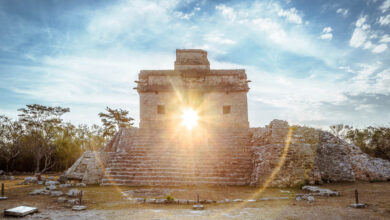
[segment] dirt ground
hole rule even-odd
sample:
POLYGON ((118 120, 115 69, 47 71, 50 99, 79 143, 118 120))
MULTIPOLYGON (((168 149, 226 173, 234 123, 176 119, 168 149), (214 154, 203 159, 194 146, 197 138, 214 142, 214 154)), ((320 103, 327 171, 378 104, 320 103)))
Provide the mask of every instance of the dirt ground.
MULTIPOLYGON (((88 211, 74 212, 63 203, 57 203, 57 198, 46 195, 28 195, 32 190, 42 188, 42 186, 34 184, 26 185, 18 185, 24 177, 18 177, 21 179, 10 181, 0 181, 5 183, 6 195, 10 198, 6 200, 0 200, 0 210, 22 205, 33 206, 39 208, 40 212, 23 219, 151 219, 390 219, 390 182, 372 183, 363 182, 349 183, 326 184, 319 187, 331 189, 340 192, 340 197, 316 197, 313 203, 295 200, 295 195, 303 192, 298 189, 267 189, 263 191, 259 188, 249 187, 109 187, 89 186, 85 188, 78 188, 84 192, 83 205, 87 205, 88 211), (178 199, 196 200, 198 193, 200 200, 242 199, 244 202, 205 205, 205 210, 199 211, 191 210, 192 205, 181 205, 167 204, 163 205, 153 204, 135 204, 133 198, 162 198, 168 195, 178 199), (368 204, 368 208, 360 209, 349 208, 349 204, 354 203, 354 189, 358 189, 360 202, 368 204), (290 199, 269 201, 245 202, 249 199, 268 198, 273 197, 286 197, 290 199)), ((70 188, 64 188, 60 191, 67 192, 70 188)), ((0 218, 4 218, 1 213, 0 218)))

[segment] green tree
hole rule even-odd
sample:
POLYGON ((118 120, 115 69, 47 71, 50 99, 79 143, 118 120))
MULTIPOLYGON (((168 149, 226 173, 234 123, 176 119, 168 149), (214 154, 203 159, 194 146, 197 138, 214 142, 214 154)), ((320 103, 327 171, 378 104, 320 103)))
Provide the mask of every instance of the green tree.
POLYGON ((353 129, 353 127, 348 125, 341 124, 337 124, 335 125, 331 125, 330 128, 330 132, 337 137, 344 139, 345 139, 349 131, 353 129))
POLYGON ((22 146, 22 140, 24 132, 21 124, 17 121, 13 121, 6 116, 0 115, 0 157, 4 159, 6 166, 6 172, 13 168, 13 164, 15 160, 21 152, 22 146))
POLYGON ((108 107, 106 107, 106 109, 107 113, 99 113, 99 117, 100 117, 103 124, 104 131, 103 133, 103 137, 112 137, 119 129, 120 128, 124 128, 129 127, 133 125, 133 121, 134 119, 132 117, 128 116, 129 112, 125 110, 119 109, 112 109, 108 107))
POLYGON ((20 121, 24 126, 28 135, 27 139, 31 147, 29 147, 33 156, 35 163, 35 172, 44 172, 54 166, 55 162, 53 159, 54 153, 56 149, 55 142, 55 138, 58 133, 62 128, 61 127, 62 121, 61 116, 66 113, 70 111, 69 108, 55 107, 49 107, 37 104, 31 105, 26 105, 26 108, 17 109, 22 113, 18 115, 20 121), (41 171, 41 162, 43 162, 43 167, 41 171))

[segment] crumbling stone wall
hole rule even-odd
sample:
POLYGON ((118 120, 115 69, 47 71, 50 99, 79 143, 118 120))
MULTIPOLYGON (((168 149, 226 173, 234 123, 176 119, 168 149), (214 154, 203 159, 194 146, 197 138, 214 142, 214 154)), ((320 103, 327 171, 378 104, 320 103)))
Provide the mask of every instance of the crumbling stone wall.
POLYGON ((318 133, 313 129, 304 129, 297 127, 289 127, 286 121, 274 120, 271 124, 264 129, 257 129, 256 131, 261 132, 261 135, 254 133, 252 143, 254 146, 254 168, 251 179, 251 185, 266 185, 270 187, 289 186, 295 186, 310 181, 311 183, 320 182, 321 180, 319 172, 315 164, 316 152, 318 145, 318 133))
POLYGON ((368 155, 363 153, 359 148, 336 137, 328 132, 311 128, 296 126, 288 126, 287 122, 279 120, 273 120, 270 125, 263 128, 252 129, 253 135, 252 143, 254 152, 254 168, 251 179, 251 185, 266 185, 272 187, 289 187, 309 183, 333 182, 363 180, 374 181, 384 181, 390 179, 390 161, 385 160, 378 158, 373 158, 368 155))
POLYGON ((69 179, 77 179, 81 181, 86 184, 100 184, 101 181, 104 175, 104 165, 106 162, 106 152, 87 151, 82 154, 82 156, 65 172, 65 176, 69 179))

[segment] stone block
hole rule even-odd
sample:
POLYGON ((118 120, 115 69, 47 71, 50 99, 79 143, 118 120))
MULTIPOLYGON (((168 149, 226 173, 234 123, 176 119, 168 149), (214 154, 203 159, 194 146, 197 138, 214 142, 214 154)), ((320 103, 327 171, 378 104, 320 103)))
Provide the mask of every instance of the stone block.
POLYGON ((70 189, 67 193, 68 196, 71 197, 78 197, 80 194, 80 190, 76 189, 70 189))
POLYGON ((74 186, 79 187, 86 187, 86 184, 84 183, 76 183, 76 185, 74 186))
POLYGON ((63 192, 59 191, 52 191, 51 190, 50 195, 54 197, 62 196, 63 194, 63 192))
POLYGON ((41 188, 43 189, 38 189, 34 190, 28 194, 32 195, 47 195, 51 192, 45 188, 41 188))
POLYGON ((364 208, 368 206, 366 204, 358 203, 353 203, 355 204, 351 204, 350 207, 355 208, 364 208))
POLYGON ((14 208, 4 210, 4 216, 24 217, 24 216, 38 212, 38 208, 34 207, 23 206, 19 206, 14 208))
POLYGON ((54 185, 47 185, 46 188, 48 190, 55 190, 58 188, 54 185))
POLYGON ((64 203, 68 200, 64 197, 59 197, 57 200, 57 202, 62 203, 64 203))
POLYGON ((46 187, 47 186, 52 185, 57 185, 61 184, 57 181, 49 180, 45 182, 46 187))
POLYGON ((31 177, 25 177, 24 182, 26 184, 33 183, 37 183, 38 179, 37 181, 37 177, 33 177, 29 176, 31 177))
POLYGON ((79 203, 79 199, 70 199, 66 201, 68 202, 67 203, 70 205, 78 205, 79 203))
POLYGON ((86 210, 87 207, 85 206, 79 205, 75 205, 77 206, 73 206, 72 209, 74 211, 81 211, 86 210))
POLYGON ((196 210, 204 210, 204 205, 200 204, 195 204, 197 205, 193 205, 193 209, 196 210))

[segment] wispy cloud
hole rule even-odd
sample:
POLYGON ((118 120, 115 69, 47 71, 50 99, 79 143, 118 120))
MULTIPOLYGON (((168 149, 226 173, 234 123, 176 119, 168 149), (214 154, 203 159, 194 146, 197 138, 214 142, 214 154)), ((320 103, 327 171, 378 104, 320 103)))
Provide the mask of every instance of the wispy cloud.
MULTIPOLYGON (((134 117, 139 118, 138 93, 132 89, 140 69, 173 69, 176 48, 198 48, 207 49, 212 68, 245 68, 252 82, 249 97, 250 119, 253 126, 267 123, 274 118, 288 119, 295 123, 323 126, 334 122, 335 117, 346 118, 358 123, 363 114, 370 112, 374 115, 381 107, 381 103, 367 103, 354 98, 370 92, 374 96, 386 97, 390 95, 389 86, 388 44, 390 40, 386 13, 376 17, 341 4, 328 13, 314 7, 309 9, 293 1, 243 1, 219 3, 204 1, 131 1, 125 0, 92 4, 68 1, 59 3, 61 7, 51 8, 50 4, 28 5, 31 11, 4 1, 0 3, 0 40, 5 43, 0 44, 0 87, 1 113, 15 115, 15 109, 27 103, 38 102, 45 104, 69 106, 73 111, 65 118, 78 122, 98 122, 97 113, 107 105, 129 109, 134 117), (349 19, 356 19, 352 27, 349 19)), ((375 6, 374 10, 379 13, 387 12, 386 1, 381 3, 380 10, 375 6)))
POLYGON ((338 8, 336 11, 336 13, 340 14, 345 17, 349 14, 349 10, 344 8, 338 8))
POLYGON ((321 35, 320 36, 321 39, 326 40, 332 40, 333 36, 332 32, 332 28, 330 27, 325 27, 323 30, 321 35))

